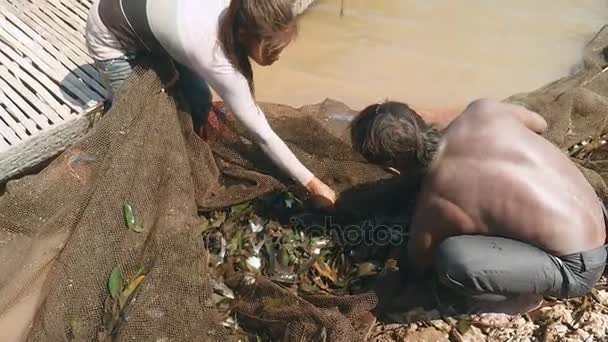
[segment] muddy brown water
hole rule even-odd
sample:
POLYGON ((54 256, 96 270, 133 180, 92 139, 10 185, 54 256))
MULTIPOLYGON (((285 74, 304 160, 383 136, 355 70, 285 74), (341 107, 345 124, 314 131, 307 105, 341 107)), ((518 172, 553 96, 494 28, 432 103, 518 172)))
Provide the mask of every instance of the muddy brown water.
POLYGON ((280 60, 272 66, 255 70, 257 95, 260 100, 290 104, 296 106, 318 102, 328 97, 343 101, 354 109, 360 109, 367 104, 388 98, 408 102, 415 106, 432 107, 448 107, 461 106, 476 98, 487 97, 502 99, 516 93, 532 90, 567 74, 580 62, 584 46, 604 24, 608 23, 608 2, 600 0, 514 0, 508 1, 484 0, 344 0, 344 15, 340 17, 340 0, 318 0, 301 19, 299 37, 287 49, 280 60))

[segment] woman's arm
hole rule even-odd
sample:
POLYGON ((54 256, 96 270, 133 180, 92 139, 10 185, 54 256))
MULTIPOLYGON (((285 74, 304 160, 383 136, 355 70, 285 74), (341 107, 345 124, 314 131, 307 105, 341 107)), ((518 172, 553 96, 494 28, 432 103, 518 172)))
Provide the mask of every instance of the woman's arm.
POLYGON ((216 67, 212 70, 206 70, 204 77, 206 81, 210 84, 221 97, 238 119, 252 135, 254 140, 276 165, 303 186, 306 186, 313 180, 314 176, 296 157, 288 147, 276 133, 271 128, 264 114, 251 95, 247 81, 242 75, 234 70, 232 66, 226 65, 227 66, 216 67))

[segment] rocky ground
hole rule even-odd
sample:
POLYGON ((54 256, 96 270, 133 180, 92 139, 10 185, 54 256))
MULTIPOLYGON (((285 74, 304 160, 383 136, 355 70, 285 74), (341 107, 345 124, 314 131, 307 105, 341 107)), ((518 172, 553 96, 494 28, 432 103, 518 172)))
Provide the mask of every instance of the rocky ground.
POLYGON ((605 278, 591 294, 585 298, 567 301, 546 302, 543 307, 531 313, 515 318, 509 326, 504 328, 496 328, 479 326, 470 324, 467 316, 452 318, 441 317, 439 311, 435 310, 426 311, 421 309, 408 312, 404 321, 416 323, 378 323, 373 329, 370 335, 369 341, 573 341, 605 341, 608 325, 608 292, 605 278))

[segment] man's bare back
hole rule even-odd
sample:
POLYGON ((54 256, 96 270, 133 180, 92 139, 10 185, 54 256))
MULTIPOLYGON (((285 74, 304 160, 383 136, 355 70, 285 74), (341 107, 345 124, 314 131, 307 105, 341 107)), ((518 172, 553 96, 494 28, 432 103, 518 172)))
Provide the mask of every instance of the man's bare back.
POLYGON ((434 160, 422 184, 421 193, 412 225, 413 230, 440 230, 443 237, 466 234, 478 234, 506 237, 527 242, 555 255, 563 255, 589 250, 604 244, 605 234, 603 215, 600 202, 593 189, 571 160, 554 145, 538 134, 546 125, 541 117, 520 107, 512 107, 516 113, 494 112, 491 104, 482 102, 474 105, 487 107, 466 111, 449 125, 445 131, 434 160))
POLYGON ((425 274, 431 270, 442 285, 460 293, 475 304, 469 309, 490 314, 484 318, 494 321, 537 307, 546 295, 562 298, 578 297, 588 293, 602 276, 608 256, 602 207, 599 199, 580 171, 560 150, 539 135, 548 125, 542 117, 522 107, 489 100, 474 101, 444 131, 424 121, 419 114, 404 103, 392 102, 370 105, 354 120, 351 129, 352 146, 371 162, 396 169, 412 184, 420 185, 408 241, 400 262, 400 268, 408 278, 414 273, 425 274))

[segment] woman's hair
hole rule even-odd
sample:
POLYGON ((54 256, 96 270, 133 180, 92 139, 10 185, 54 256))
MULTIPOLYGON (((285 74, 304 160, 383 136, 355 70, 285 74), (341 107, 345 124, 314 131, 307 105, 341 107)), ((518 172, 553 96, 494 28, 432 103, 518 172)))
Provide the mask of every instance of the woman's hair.
POLYGON ((437 129, 426 124, 422 118, 406 104, 398 102, 389 101, 381 104, 373 104, 364 109, 354 120, 351 125, 351 137, 354 149, 361 154, 368 160, 373 163, 394 167, 407 167, 413 172, 425 172, 430 164, 437 149, 441 134, 437 129))
POLYGON ((219 39, 225 54, 231 63, 248 81, 252 94, 254 93, 253 71, 249 58, 249 52, 248 48, 250 43, 256 41, 267 43, 266 47, 272 50, 281 48, 288 44, 297 33, 296 17, 292 9, 292 0, 231 0, 227 13, 220 25, 219 39))

